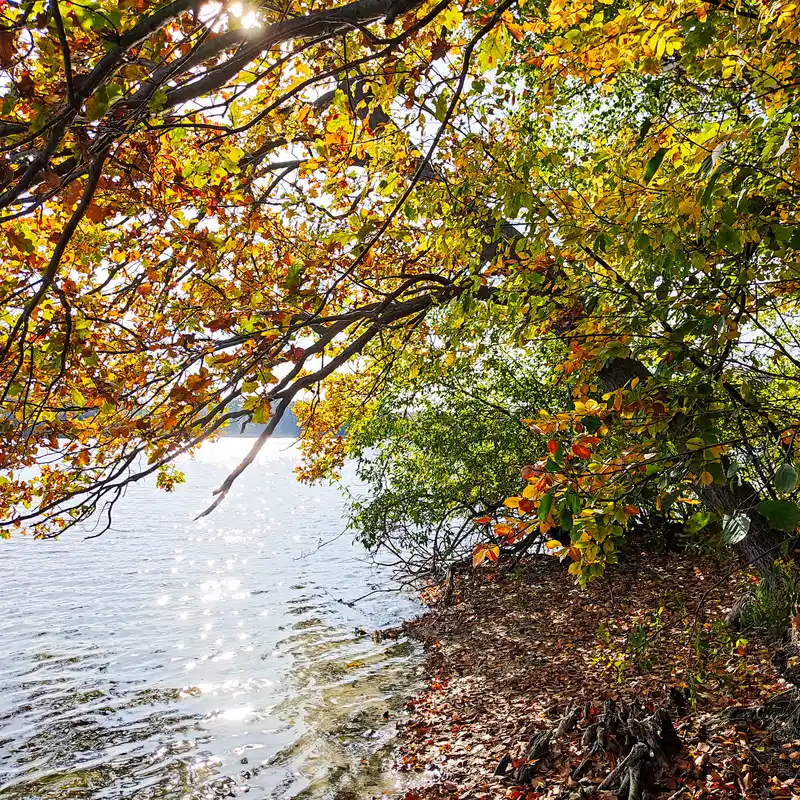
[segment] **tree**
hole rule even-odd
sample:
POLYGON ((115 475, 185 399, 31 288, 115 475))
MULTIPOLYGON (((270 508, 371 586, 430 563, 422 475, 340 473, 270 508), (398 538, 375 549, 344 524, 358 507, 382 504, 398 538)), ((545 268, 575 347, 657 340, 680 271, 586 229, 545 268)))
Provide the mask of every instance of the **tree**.
MULTIPOLYGON (((445 2, 430 6, 367 0, 321 10, 264 5, 238 18, 233 10, 200 8, 181 0, 166 5, 101 3, 89 7, 67 3, 4 5, 0 64, 6 72, 4 189, 0 197, 6 258, 3 269, 2 367, 4 527, 48 535, 109 511, 128 483, 155 472, 166 489, 175 483, 171 461, 234 420, 270 421, 260 445, 297 394, 327 377, 398 321, 419 325, 428 309, 474 289, 467 261, 440 257, 449 232, 430 230, 420 242, 414 202, 406 198, 422 170, 417 139, 405 130, 421 117, 424 87, 439 80, 433 61, 448 55, 443 30, 463 25, 463 14, 445 2), (395 127, 378 135, 358 105, 389 105, 397 95, 410 98, 395 127), (40 467, 33 477, 20 471, 36 462, 40 467), (282 150, 287 159, 265 160, 282 150), (242 397, 243 409, 229 410, 242 397)), ((463 226, 480 252, 482 231, 468 218, 463 226)), ((473 30, 470 53, 494 26, 473 30)), ((500 10, 487 17, 498 24, 500 10)))
POLYGON ((347 382, 354 396, 390 386, 401 368, 425 357, 438 308, 477 322, 503 315, 521 320, 526 341, 565 343, 569 355, 547 364, 573 395, 573 409, 531 423, 551 442, 520 496, 534 505, 499 524, 573 524, 575 575, 595 578, 612 558, 640 499, 664 508, 689 499, 722 516, 730 541, 740 540, 766 575, 776 548, 796 526, 797 263, 800 160, 793 122, 797 104, 797 9, 791 4, 568 2, 421 3, 361 0, 338 7, 255 5, 238 18, 232 8, 137 4, 36 3, 4 6, 0 64, 4 70, 3 263, 1 328, 3 527, 48 535, 109 510, 128 482, 156 471, 166 489, 176 480, 170 463, 233 419, 271 420, 252 453, 219 489, 217 505, 296 395, 318 388, 316 408, 329 431, 346 424, 335 388, 347 382))
MULTIPOLYGON (((530 430, 521 421, 545 406, 554 411, 566 407, 566 393, 543 382, 547 353, 509 347, 511 326, 494 325, 489 331, 481 327, 473 337, 456 316, 457 328, 446 318, 440 318, 436 335, 430 338, 428 355, 396 373, 391 386, 371 398, 345 391, 336 396, 354 406, 333 418, 348 417, 348 430, 321 428, 323 416, 316 413, 314 400, 301 406, 306 419, 306 463, 300 474, 307 479, 332 478, 346 458, 355 462, 355 481, 349 495, 350 525, 360 541, 372 552, 381 553, 406 574, 436 575, 471 551, 477 537, 485 537, 487 524, 519 482, 521 467, 535 446, 530 430)), ((497 536, 491 541, 492 554, 502 546, 518 544, 512 536, 497 536)), ((328 393, 326 407, 329 412, 334 400, 328 393)), ((525 536, 527 547, 535 537, 525 536)))

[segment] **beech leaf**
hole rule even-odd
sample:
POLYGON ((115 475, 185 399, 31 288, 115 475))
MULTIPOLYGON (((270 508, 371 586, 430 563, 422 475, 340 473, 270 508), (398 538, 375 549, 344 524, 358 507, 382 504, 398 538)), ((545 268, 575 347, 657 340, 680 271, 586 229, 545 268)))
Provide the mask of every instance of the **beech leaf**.
POLYGON ((740 542, 746 537, 750 530, 751 520, 747 515, 741 512, 737 512, 732 515, 725 515, 723 523, 723 538, 726 543, 732 546, 740 542))
POLYGON ((780 493, 787 493, 793 491, 797 487, 798 479, 798 472, 793 464, 786 462, 780 466, 775 475, 775 489, 780 493))
POLYGON ((662 163, 667 152, 667 148, 661 146, 646 164, 643 176, 643 182, 647 183, 654 177, 662 163))
POLYGON ((782 531, 791 532, 795 530, 800 523, 800 506, 793 502, 780 500, 774 501, 763 501, 756 506, 756 511, 767 519, 772 527, 782 531))

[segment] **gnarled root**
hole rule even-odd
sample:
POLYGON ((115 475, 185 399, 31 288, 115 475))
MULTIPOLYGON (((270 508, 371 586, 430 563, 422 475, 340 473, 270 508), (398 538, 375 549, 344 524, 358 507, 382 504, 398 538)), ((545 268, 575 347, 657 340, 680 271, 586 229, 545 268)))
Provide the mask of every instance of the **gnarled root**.
POLYGON ((525 761, 514 773, 518 783, 527 783, 545 767, 546 758, 552 754, 556 744, 576 733, 584 756, 570 776, 576 783, 586 779, 590 774, 613 767, 599 785, 598 789, 616 789, 618 797, 625 797, 629 800, 639 800, 669 772, 673 759, 682 748, 682 743, 674 728, 669 714, 663 708, 652 713, 637 704, 617 704, 612 700, 607 700, 599 714, 591 703, 582 708, 570 706, 552 728, 539 732, 530 739, 525 761))

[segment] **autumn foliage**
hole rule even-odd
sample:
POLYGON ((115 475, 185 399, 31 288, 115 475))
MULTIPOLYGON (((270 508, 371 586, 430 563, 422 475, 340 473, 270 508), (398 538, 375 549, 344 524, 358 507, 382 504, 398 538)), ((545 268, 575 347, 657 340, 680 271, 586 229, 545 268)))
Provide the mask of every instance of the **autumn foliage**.
POLYGON ((2 531, 49 536, 92 519, 107 527, 114 502, 131 482, 153 474, 167 491, 183 478, 171 463, 231 423, 268 423, 252 452, 217 492, 216 507, 294 399, 303 399, 308 478, 332 475, 349 453, 344 431, 366 419, 382 394, 435 360, 445 374, 459 358, 481 359, 475 343, 499 330, 540 368, 542 379, 572 398, 524 419, 532 433, 531 456, 518 465, 522 477, 501 508, 478 517, 476 564, 535 535, 584 583, 614 564, 631 522, 656 515, 720 534, 764 574, 800 520, 797 503, 798 295, 800 152, 797 133, 800 23, 795 2, 440 0, 360 0, 344 5, 99 1, 90 3, 1 2, 0 298, 0 496, 2 531))

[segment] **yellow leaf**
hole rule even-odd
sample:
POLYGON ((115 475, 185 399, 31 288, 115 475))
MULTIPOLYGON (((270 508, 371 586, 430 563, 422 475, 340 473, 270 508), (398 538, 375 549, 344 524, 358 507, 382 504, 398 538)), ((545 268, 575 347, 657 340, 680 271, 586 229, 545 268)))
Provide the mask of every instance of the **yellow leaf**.
POLYGON ((549 540, 545 543, 545 547, 552 549, 557 549, 561 547, 561 543, 557 540, 549 540))
POLYGON ((522 493, 522 496, 527 499, 533 499, 537 497, 540 491, 532 484, 527 485, 522 493))
POLYGON ((510 497, 505 500, 504 503, 505 506, 514 509, 519 507, 520 498, 515 496, 514 497, 510 497))
POLYGON ((452 30, 458 26, 463 20, 463 15, 457 8, 451 7, 441 17, 443 25, 448 29, 452 30))
POLYGON ((636 388, 641 380, 637 377, 636 377, 631 381, 631 385, 630 385, 632 390, 636 388))
POLYGON ((568 569, 568 573, 574 575, 579 575, 581 572, 581 567, 580 562, 576 561, 571 563, 568 569))
POLYGON ((700 478, 700 482, 702 486, 707 486, 713 483, 713 476, 707 471, 702 471, 700 478))

